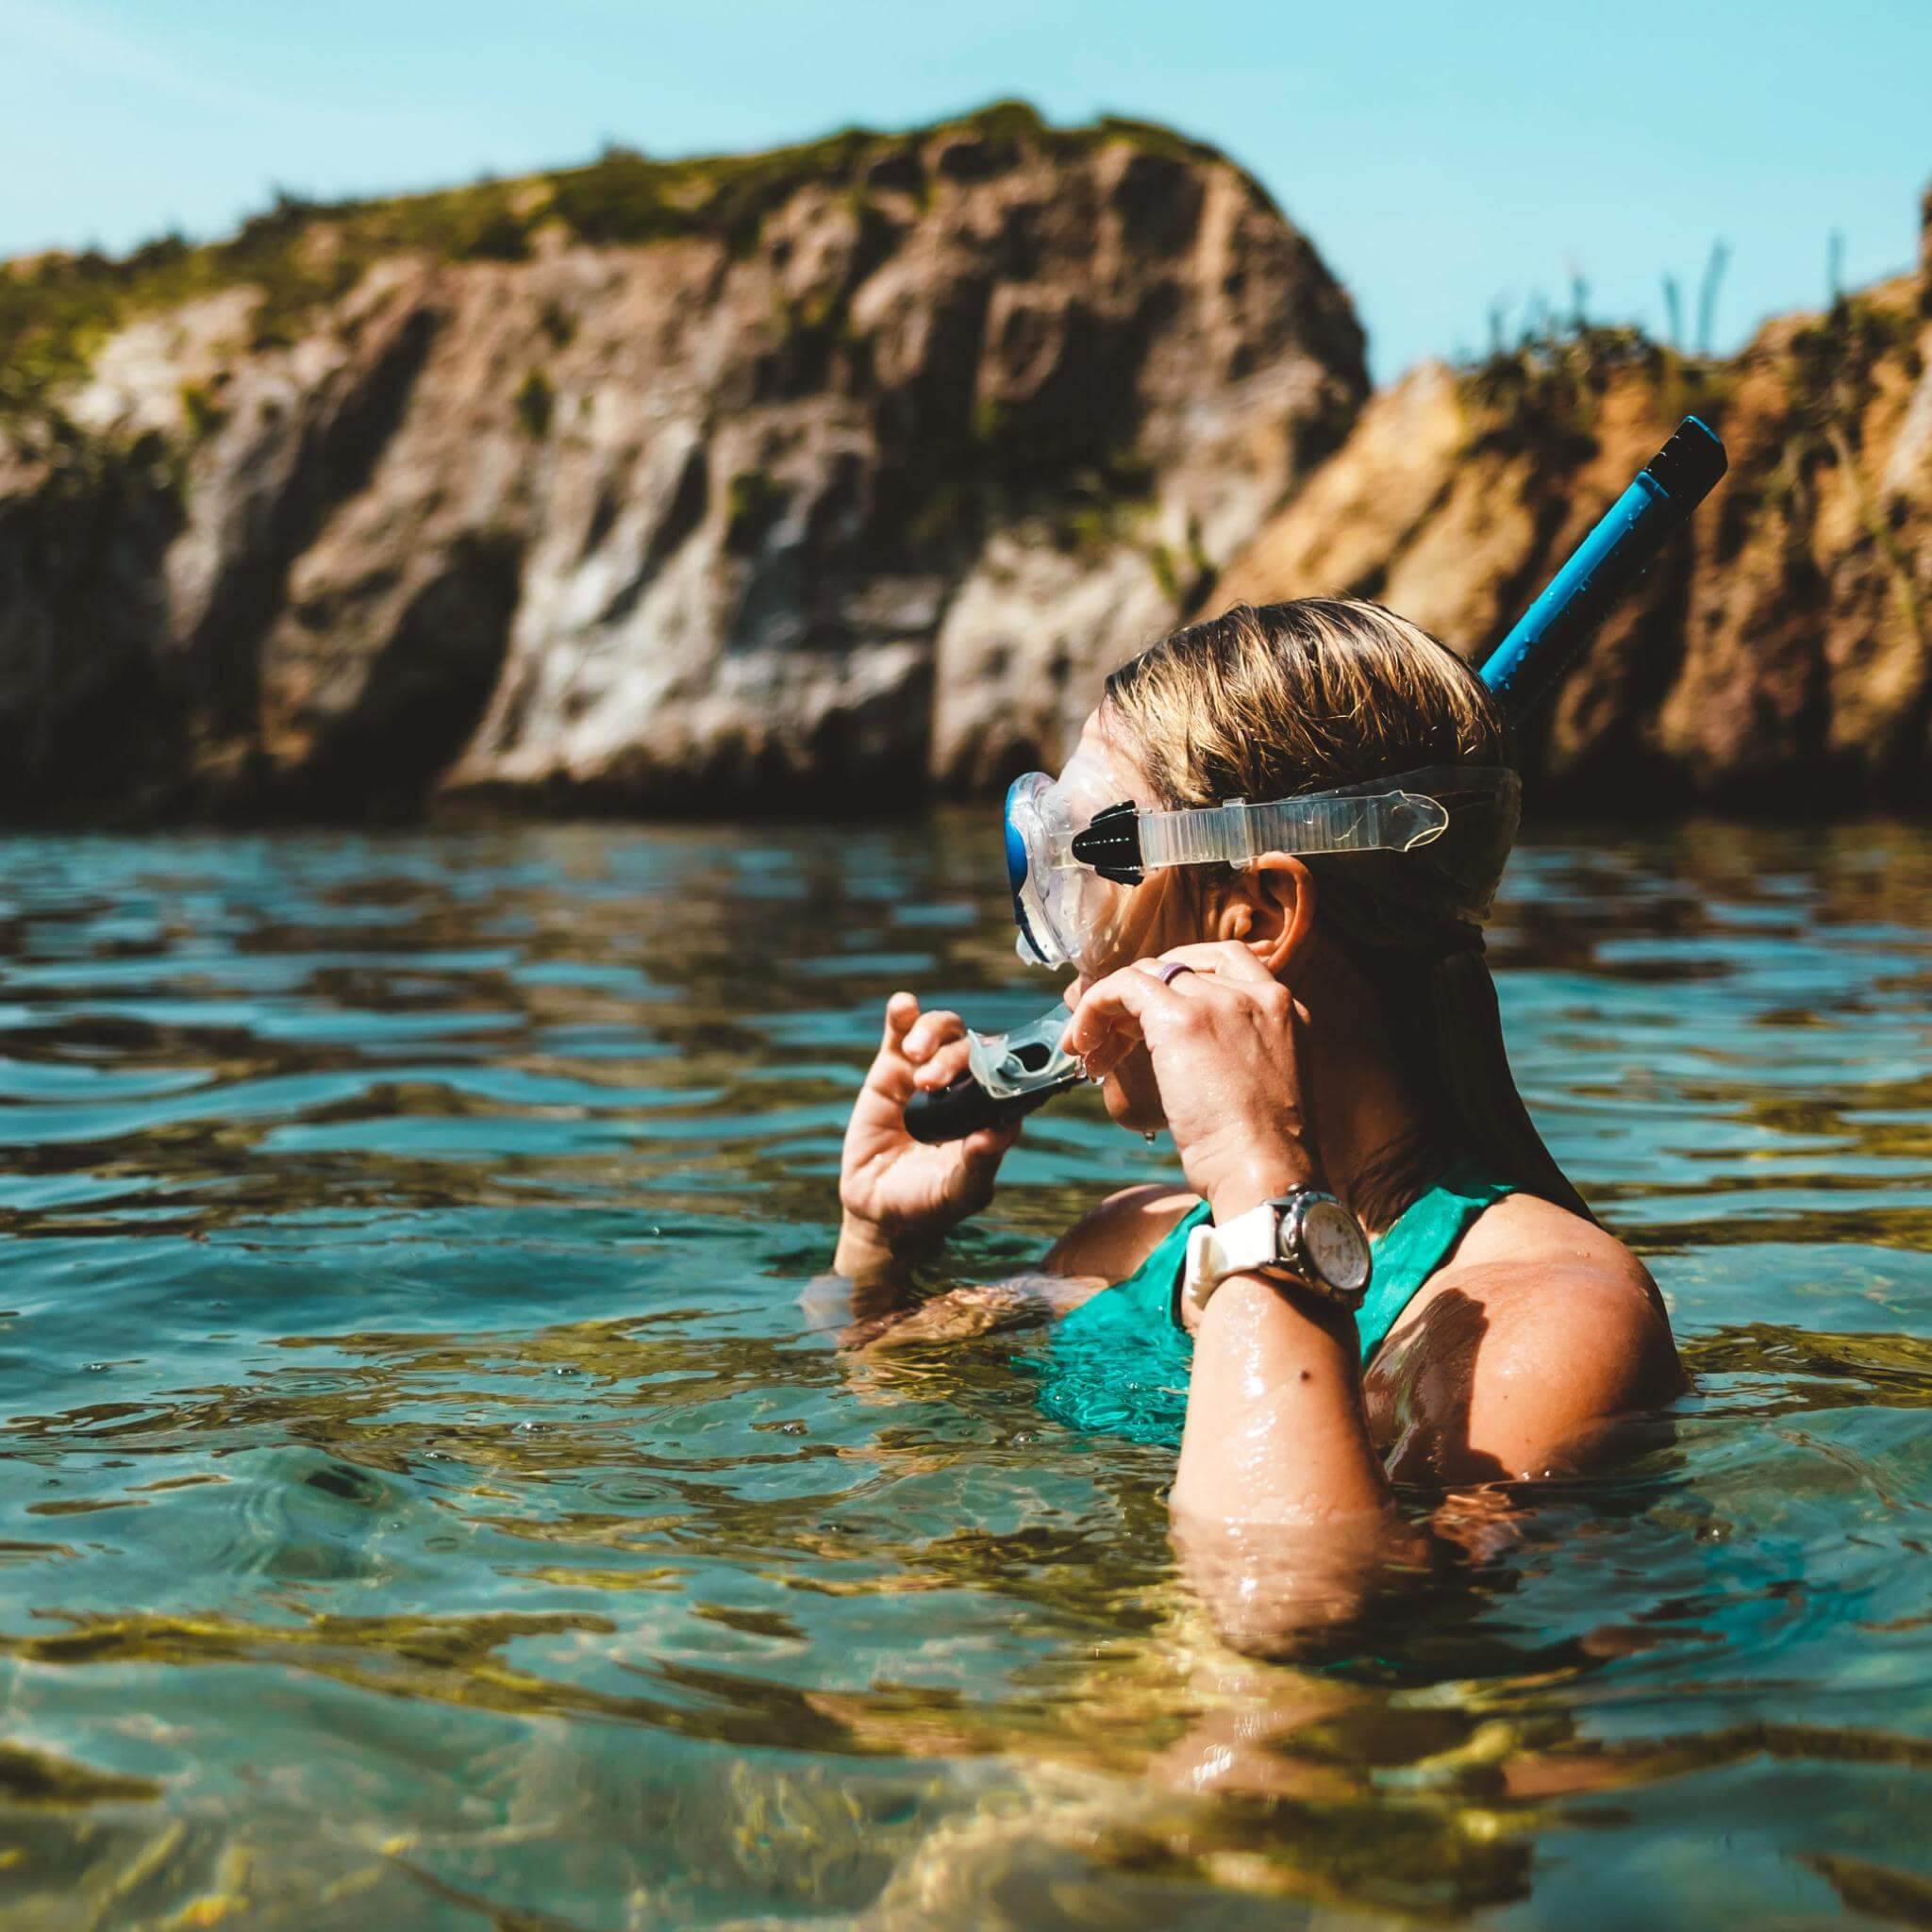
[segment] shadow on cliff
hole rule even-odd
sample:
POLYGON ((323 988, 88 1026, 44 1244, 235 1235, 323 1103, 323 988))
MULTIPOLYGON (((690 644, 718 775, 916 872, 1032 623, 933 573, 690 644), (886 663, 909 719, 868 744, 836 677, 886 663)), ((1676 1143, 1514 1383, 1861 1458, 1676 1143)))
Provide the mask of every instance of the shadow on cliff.
POLYGON ((264 780, 255 794, 258 810, 271 815, 338 820, 408 818, 417 814, 480 722, 504 667, 520 594, 524 545, 510 532, 486 531, 459 535, 449 546, 434 574, 409 599, 383 652, 370 664, 354 704, 315 732, 306 758, 264 780))
POLYGON ((29 493, 0 497, 0 811, 16 820, 40 817, 52 797, 75 815, 139 816, 161 803, 175 762, 163 741, 180 718, 164 669, 168 615, 162 584, 165 556, 186 522, 179 473, 165 440, 144 435, 125 447, 98 442, 56 419, 44 475, 29 493))

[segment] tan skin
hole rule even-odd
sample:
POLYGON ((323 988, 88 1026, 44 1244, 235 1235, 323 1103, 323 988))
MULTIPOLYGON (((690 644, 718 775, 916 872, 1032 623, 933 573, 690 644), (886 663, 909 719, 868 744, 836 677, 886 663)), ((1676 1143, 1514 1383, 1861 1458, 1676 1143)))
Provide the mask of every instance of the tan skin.
MULTIPOLYGON (((1226 1636, 1242 1647, 1267 1649, 1354 1610, 1379 1568, 1415 1557, 1418 1540, 1395 1507, 1391 1480, 1451 1490, 1581 1472, 1611 1454, 1624 1424, 1670 1401, 1685 1385, 1663 1305, 1646 1270, 1614 1236, 1557 1206, 1517 1193, 1488 1208, 1415 1297, 1365 1375, 1353 1317, 1315 1295, 1247 1274, 1224 1282, 1198 1321, 1186 1426, 1171 1502, 1177 1547, 1226 1636)), ((1295 1187, 1325 1188, 1355 1208, 1371 1166, 1424 1124, 1366 986, 1322 925, 1315 880, 1301 859, 1274 852, 1198 893, 1180 891, 1161 873, 1136 889, 1108 971, 1074 982, 1068 1043, 1102 1077, 1108 1113, 1125 1127, 1172 1134, 1188 1188, 1133 1188, 1100 1204, 1060 1240, 1045 1266, 1065 1283, 1061 1303, 1128 1275, 1198 1198, 1220 1222, 1295 1187), (1171 963, 1192 969, 1164 985, 1158 971, 1171 963)), ((879 1327, 909 1259, 989 1199, 1012 1130, 924 1149, 906 1136, 902 1109, 914 1088, 944 1085, 965 1066, 962 1023, 897 993, 846 1138, 838 1270, 873 1299, 879 1327)), ((1108 758, 1123 797, 1153 803, 1145 777, 1096 712, 1083 741, 1108 758)), ((963 1291, 949 1311, 986 1327, 1019 1298, 988 1289, 963 1291)), ((899 1340, 945 1332, 947 1310, 929 1303, 893 1331, 899 1340)))

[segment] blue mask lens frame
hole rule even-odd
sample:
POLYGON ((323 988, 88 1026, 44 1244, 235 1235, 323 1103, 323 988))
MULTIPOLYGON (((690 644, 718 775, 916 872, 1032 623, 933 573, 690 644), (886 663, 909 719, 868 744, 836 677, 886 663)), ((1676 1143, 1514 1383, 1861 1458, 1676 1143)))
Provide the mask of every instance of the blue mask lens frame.
POLYGON ((1027 774, 1014 780, 1008 787, 1004 806, 1004 828, 1007 870, 1016 926, 1038 964, 1048 964, 1051 958, 1034 931, 1024 908, 1024 892, 1030 876, 1030 867, 1024 837, 1015 824, 1013 809, 1016 797, 1035 774, 1027 774))

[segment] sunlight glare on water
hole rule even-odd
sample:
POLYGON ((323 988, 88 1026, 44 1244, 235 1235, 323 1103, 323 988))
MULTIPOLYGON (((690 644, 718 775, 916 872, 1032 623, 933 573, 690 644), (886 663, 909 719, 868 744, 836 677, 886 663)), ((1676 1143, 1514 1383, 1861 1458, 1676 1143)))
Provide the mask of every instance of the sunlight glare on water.
MULTIPOLYGON (((1223 1653, 1175 1578, 1164 1524, 1165 1452, 1061 1429, 1037 1409, 1024 1334, 871 1360, 841 1352, 829 1264, 839 1134, 893 987, 1010 1025, 1053 997, 1014 960, 985 816, 969 814, 891 827, 520 827, 383 835, 25 836, 0 844, 0 1379, 4 1414, 0 1909, 8 1927, 138 1926, 1257 1925, 1382 1924, 1406 1913, 1501 1926, 1932 1922, 1932 834, 1888 826, 1540 836, 1514 861, 1491 945, 1522 1085, 1560 1158, 1658 1274, 1699 1382, 1671 1445, 1612 1476, 1541 1491, 1515 1543, 1374 1616, 1342 1659, 1296 1671, 1223 1653), (1243 1790, 1203 1792, 1200 1776, 1259 1739, 1243 1790)), ((1106 1189, 1176 1171, 1080 1096, 1037 1117, 991 1213, 956 1243, 934 1282, 1016 1270, 1106 1189)))

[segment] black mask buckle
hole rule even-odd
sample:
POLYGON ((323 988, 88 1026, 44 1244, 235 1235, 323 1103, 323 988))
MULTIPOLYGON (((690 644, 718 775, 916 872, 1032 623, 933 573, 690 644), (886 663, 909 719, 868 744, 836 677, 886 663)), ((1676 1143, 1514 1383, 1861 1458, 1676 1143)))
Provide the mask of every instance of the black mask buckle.
POLYGON ((1130 801, 1123 801, 1097 813, 1086 829, 1074 837, 1071 849, 1074 858, 1108 881, 1133 887, 1143 879, 1136 806, 1130 801))

